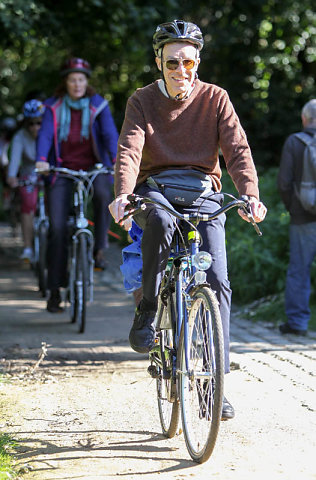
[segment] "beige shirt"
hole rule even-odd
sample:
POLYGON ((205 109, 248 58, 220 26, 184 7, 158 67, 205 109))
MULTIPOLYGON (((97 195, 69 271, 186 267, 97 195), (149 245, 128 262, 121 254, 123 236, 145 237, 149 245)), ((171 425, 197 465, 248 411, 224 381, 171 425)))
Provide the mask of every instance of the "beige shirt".
POLYGON ((118 153, 115 171, 115 189, 116 195, 132 193, 136 185, 145 181, 147 177, 167 169, 182 168, 194 168, 210 175, 216 191, 221 191, 221 171, 219 161, 219 147, 221 149, 228 171, 240 195, 248 195, 259 198, 257 174, 245 133, 226 91, 217 86, 197 80, 191 95, 186 100, 176 100, 168 98, 159 90, 158 81, 136 91, 128 100, 123 124, 118 143, 118 153))

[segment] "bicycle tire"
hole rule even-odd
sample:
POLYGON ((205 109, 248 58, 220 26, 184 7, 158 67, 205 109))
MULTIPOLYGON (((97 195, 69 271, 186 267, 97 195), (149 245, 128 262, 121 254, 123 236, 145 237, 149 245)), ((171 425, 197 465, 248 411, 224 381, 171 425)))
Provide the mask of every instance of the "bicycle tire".
MULTIPOLYGON (((157 396, 159 416, 163 434, 165 437, 170 438, 174 437, 177 432, 178 428, 180 414, 179 401, 176 391, 176 380, 172 374, 173 368, 173 357, 172 353, 173 349, 173 335, 171 329, 162 329, 160 333, 160 355, 165 354, 167 368, 170 378, 164 378, 163 371, 160 367, 156 380, 157 396)), ((168 315, 168 308, 161 302, 158 312, 158 319, 161 319, 163 315, 168 315)))
POLYGON ((78 324, 78 332, 83 333, 85 329, 86 319, 86 306, 88 291, 88 267, 87 244, 87 239, 85 234, 81 234, 78 238, 78 243, 76 247, 76 260, 75 283, 74 313, 75 320, 78 324))
POLYGON ((38 262, 37 267, 38 279, 38 283, 39 289, 43 297, 46 297, 47 285, 47 257, 46 259, 47 251, 47 228, 45 223, 41 223, 39 227, 38 238, 38 262))
POLYGON ((210 457, 214 449, 220 425, 222 410, 224 379, 224 351, 221 319, 216 295, 209 287, 201 285, 194 289, 189 299, 184 299, 184 303, 188 316, 188 347, 186 351, 184 328, 182 328, 179 345, 179 376, 181 413, 184 437, 188 451, 192 459, 198 463, 203 463, 210 457), (186 353, 188 357, 189 375, 186 371, 186 353))
POLYGON ((73 241, 69 249, 69 275, 68 290, 67 297, 70 304, 70 320, 72 324, 76 322, 76 286, 75 282, 76 274, 76 247, 73 241))

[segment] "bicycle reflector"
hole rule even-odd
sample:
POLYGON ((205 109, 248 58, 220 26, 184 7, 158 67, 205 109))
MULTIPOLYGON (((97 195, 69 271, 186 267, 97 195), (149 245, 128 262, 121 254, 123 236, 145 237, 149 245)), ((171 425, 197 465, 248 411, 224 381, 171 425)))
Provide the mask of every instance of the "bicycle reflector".
POLYGON ((192 262, 195 267, 199 270, 206 270, 210 268, 212 261, 212 257, 210 253, 204 251, 200 251, 192 257, 192 262))

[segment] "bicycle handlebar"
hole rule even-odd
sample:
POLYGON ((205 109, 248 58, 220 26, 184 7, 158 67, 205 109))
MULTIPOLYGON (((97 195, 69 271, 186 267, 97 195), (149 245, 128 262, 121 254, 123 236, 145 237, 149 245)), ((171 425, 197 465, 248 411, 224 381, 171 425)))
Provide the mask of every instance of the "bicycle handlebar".
POLYGON ((193 220, 197 222, 202 221, 209 221, 215 219, 220 215, 235 207, 241 208, 245 213, 251 224, 255 229, 258 236, 262 236, 262 233, 259 228, 252 215, 249 201, 242 198, 238 199, 234 198, 231 202, 218 209, 214 212, 209 214, 196 212, 192 212, 188 214, 182 214, 173 208, 153 199, 132 194, 127 197, 128 201, 130 202, 126 209, 128 210, 127 214, 124 216, 123 220, 127 219, 138 211, 146 209, 146 204, 154 204, 162 208, 180 220, 182 220, 190 224, 192 228, 197 228, 190 222, 193 220))
MULTIPOLYGON (((32 186, 36 187, 35 186, 39 187, 43 185, 43 181, 37 176, 34 178, 19 179, 18 182, 17 187, 32 186)), ((34 173, 37 173, 35 170, 34 171, 34 173)))
MULTIPOLYGON (((96 166, 97 167, 92 170, 84 171, 86 170, 75 170, 69 169, 65 167, 58 167, 50 166, 48 171, 50 172, 56 173, 60 173, 71 176, 77 178, 87 178, 99 173, 108 174, 114 175, 114 169, 112 168, 101 166, 97 166, 101 164, 96 164, 96 166)), ((47 171, 48 170, 41 170, 36 168, 35 171, 37 173, 46 173, 47 171)))

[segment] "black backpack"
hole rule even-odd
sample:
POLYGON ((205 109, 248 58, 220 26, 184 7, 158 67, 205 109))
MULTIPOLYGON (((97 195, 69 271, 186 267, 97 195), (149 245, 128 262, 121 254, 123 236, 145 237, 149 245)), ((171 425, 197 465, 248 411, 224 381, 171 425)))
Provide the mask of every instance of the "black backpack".
POLYGON ((295 192, 305 210, 316 215, 316 133, 312 136, 304 132, 301 132, 294 135, 305 145, 303 157, 303 164, 301 184, 295 186, 295 192))

